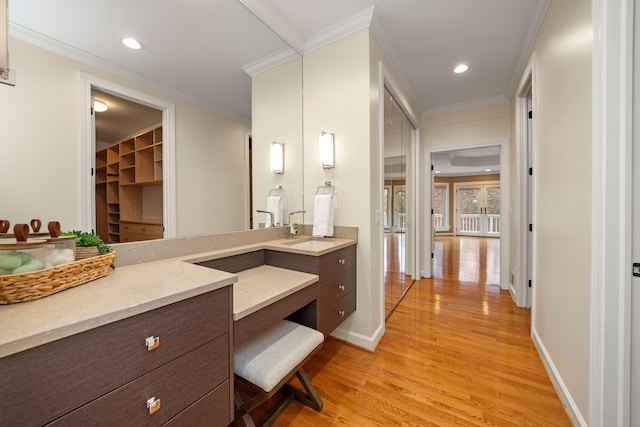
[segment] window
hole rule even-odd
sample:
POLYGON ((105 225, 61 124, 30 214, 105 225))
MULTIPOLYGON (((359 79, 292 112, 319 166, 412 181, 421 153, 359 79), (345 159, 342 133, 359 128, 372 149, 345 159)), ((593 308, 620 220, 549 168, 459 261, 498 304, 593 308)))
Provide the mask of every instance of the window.
POLYGON ((439 184, 435 183, 433 190, 433 226, 436 231, 449 231, 449 214, 448 210, 449 204, 449 183, 439 184))

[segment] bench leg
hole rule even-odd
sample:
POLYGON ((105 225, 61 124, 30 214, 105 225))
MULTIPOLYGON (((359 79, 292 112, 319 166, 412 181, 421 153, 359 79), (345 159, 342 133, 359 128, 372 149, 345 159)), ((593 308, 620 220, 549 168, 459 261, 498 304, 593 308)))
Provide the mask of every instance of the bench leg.
POLYGON ((322 410, 323 402, 319 394, 302 368, 300 368, 296 373, 297 376, 306 393, 304 393, 296 388, 285 384, 283 388, 290 390, 294 394, 296 399, 305 405, 310 407, 318 412, 322 410))
POLYGON ((234 391, 235 396, 236 416, 241 414, 241 418, 246 427, 267 427, 272 425, 278 417, 296 397, 292 391, 283 390, 285 396, 260 419, 256 424, 251 416, 250 411, 266 401, 271 396, 262 392, 247 403, 243 401, 236 387, 234 391))

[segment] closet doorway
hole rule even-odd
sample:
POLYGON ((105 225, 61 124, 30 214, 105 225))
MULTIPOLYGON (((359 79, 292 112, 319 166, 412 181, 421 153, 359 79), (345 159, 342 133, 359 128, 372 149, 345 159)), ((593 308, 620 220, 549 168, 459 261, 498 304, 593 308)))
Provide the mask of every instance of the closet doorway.
MULTIPOLYGON (((145 230, 128 229, 136 240, 142 240, 134 235, 138 232, 144 234, 150 231, 155 234, 150 238, 174 237, 176 233, 175 158, 175 105, 137 90, 85 73, 81 73, 79 90, 80 96, 80 111, 85 112, 80 119, 81 146, 80 155, 80 172, 86 179, 80 179, 81 229, 98 232, 99 215, 107 219, 107 229, 102 224, 102 233, 107 233, 107 242, 122 241, 120 228, 125 221, 140 223, 150 220, 155 223, 157 230, 149 230, 145 225, 139 226, 145 230), (100 113, 94 111, 94 99, 99 96, 113 96, 112 113, 117 112, 116 100, 120 99, 149 109, 153 116, 148 126, 140 132, 124 130, 122 138, 127 140, 123 149, 118 148, 117 163, 114 158, 115 150, 99 150, 97 143, 101 138, 96 116, 100 113), (101 202, 109 206, 109 200, 115 202, 102 213, 96 212, 101 202), (161 121, 157 123, 157 112, 161 121)), ((125 119, 137 118, 135 114, 125 114, 125 119)))
POLYGON ((156 239, 163 238, 163 227, 162 124, 162 111, 95 88, 91 91, 94 103, 95 149, 95 210, 96 232, 106 243, 114 243, 156 239))
POLYGON ((412 147, 415 143, 416 133, 415 128, 399 104, 389 90, 385 88, 384 109, 384 173, 383 200, 383 222, 384 226, 383 247, 383 265, 385 292, 385 318, 389 315, 401 300, 414 282, 413 269, 413 256, 415 249, 412 212, 411 206, 415 203, 411 196, 415 184, 412 179, 413 173, 412 168, 413 162, 412 147))

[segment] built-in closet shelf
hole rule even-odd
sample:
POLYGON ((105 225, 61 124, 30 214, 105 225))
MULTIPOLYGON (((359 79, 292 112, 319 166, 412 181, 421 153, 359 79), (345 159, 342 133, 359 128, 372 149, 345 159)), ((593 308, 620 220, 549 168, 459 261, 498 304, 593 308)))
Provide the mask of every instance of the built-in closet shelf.
MULTIPOLYGON (((121 217, 140 218, 147 216, 162 217, 162 186, 163 182, 162 167, 162 127, 158 126, 116 143, 96 153, 96 171, 95 175, 96 191, 96 216, 97 232, 106 242, 115 243, 122 241, 121 217)), ((162 222, 158 225, 162 228, 162 222)), ((162 229, 159 236, 162 237, 162 229)))

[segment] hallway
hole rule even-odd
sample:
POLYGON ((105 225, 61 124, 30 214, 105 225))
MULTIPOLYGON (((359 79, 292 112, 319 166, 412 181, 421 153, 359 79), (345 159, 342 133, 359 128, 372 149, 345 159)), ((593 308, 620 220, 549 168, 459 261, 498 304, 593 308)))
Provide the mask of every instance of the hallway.
POLYGON ((372 353, 331 338, 327 339, 323 347, 306 366, 306 370, 324 400, 324 409, 319 413, 296 402, 292 403, 274 425, 283 426, 391 426, 395 425, 428 426, 568 426, 572 425, 535 349, 530 336, 530 310, 516 307, 507 291, 502 291, 499 286, 499 247, 497 239, 438 237, 435 262, 437 277, 417 281, 386 322, 386 331, 376 350, 372 353))

